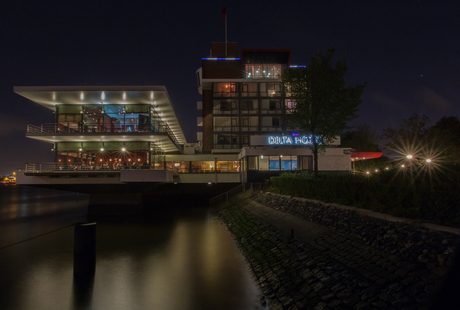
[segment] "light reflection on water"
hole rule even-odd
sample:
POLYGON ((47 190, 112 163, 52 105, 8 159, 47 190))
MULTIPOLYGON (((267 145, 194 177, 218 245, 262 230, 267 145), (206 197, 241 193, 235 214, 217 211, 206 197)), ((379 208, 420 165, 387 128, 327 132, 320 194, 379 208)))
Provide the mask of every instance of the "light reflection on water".
MULTIPOLYGON (((263 309, 259 304, 260 292, 252 279, 245 263, 224 226, 209 215, 209 210, 203 209, 182 210, 176 214, 145 222, 117 222, 97 223, 97 262, 95 280, 83 286, 73 284, 73 227, 68 227, 50 234, 0 250, 0 309, 187 309, 263 309)), ((27 219, 1 221, 0 230, 0 247, 31 237, 38 232, 43 232, 81 220, 82 204, 77 208, 72 194, 67 194, 67 201, 61 196, 55 198, 61 203, 67 203, 66 212, 60 217, 50 211, 54 206, 44 206, 46 217, 35 217, 27 219), (27 233, 19 233, 22 229, 27 233)))

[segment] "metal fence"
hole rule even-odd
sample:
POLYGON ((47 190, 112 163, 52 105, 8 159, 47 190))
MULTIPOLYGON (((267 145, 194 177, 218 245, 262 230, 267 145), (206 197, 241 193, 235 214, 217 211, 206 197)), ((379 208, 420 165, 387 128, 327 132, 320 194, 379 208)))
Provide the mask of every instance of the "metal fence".
POLYGON ((238 201, 252 197, 255 194, 261 191, 261 183, 245 183, 240 185, 228 191, 214 197, 210 198, 210 206, 216 206, 220 204, 227 206, 234 203, 238 202, 238 201))
MULTIPOLYGON (((27 163, 25 166, 25 173, 36 173, 59 172, 70 172, 93 171, 98 171, 102 172, 109 171, 114 171, 114 172, 122 170, 145 169, 164 170, 166 169, 154 169, 156 168, 149 165, 137 165, 124 166, 122 165, 118 166, 96 165, 69 165, 54 163, 27 163)), ((173 170, 167 167, 166 170, 173 170)))

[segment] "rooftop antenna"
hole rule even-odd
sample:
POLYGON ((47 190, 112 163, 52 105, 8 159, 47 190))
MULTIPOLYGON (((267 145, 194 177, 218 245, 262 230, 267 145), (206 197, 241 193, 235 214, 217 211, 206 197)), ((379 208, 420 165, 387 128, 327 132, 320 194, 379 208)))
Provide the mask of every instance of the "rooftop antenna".
POLYGON ((225 7, 222 12, 222 18, 224 19, 225 23, 225 56, 227 59, 227 16, 226 7, 225 7))

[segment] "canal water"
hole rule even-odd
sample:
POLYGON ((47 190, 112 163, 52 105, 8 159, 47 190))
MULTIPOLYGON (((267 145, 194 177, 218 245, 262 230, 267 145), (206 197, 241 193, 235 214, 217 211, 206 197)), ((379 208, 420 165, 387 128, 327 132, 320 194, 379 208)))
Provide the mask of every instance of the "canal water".
POLYGON ((150 219, 97 222, 97 252, 96 273, 94 280, 83 286, 75 284, 73 280, 73 223, 86 221, 85 214, 89 196, 74 193, 10 185, 0 187, 0 309, 156 309, 168 310, 179 309, 266 309, 260 303, 261 292, 253 280, 244 259, 234 244, 225 226, 211 216, 210 210, 206 207, 177 208, 174 212, 150 219))

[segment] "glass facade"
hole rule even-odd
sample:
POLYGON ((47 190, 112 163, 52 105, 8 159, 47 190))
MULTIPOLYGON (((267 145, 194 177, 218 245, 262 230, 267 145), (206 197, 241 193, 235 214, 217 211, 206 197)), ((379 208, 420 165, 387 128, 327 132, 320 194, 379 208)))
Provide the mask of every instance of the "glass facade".
POLYGON ((268 156, 260 155, 262 156, 248 156, 244 158, 245 162, 243 166, 249 170, 269 171, 292 170, 312 170, 312 156, 288 156, 284 155, 268 156))
MULTIPOLYGON (((213 128, 212 149, 238 149, 249 145, 249 139, 250 135, 259 135, 268 132, 281 132, 287 129, 284 122, 283 117, 285 113, 285 102, 282 98, 282 84, 279 82, 268 82, 214 83, 213 84, 213 128)), ((247 74, 251 73, 252 78, 269 79, 269 78, 280 79, 283 65, 279 64, 259 65, 251 64, 246 66, 247 70, 247 74)))

